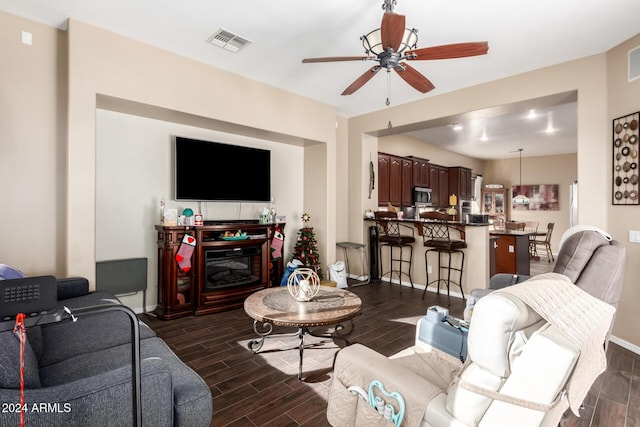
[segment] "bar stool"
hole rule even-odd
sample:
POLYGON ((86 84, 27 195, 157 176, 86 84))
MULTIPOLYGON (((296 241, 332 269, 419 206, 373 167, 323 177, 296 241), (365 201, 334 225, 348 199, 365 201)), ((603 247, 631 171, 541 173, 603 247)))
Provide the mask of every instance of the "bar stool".
POLYGON ((382 260, 382 251, 384 247, 389 247, 389 271, 382 273, 382 262, 380 262, 381 279, 388 274, 391 284, 393 277, 393 273, 397 274, 400 286, 400 291, 402 291, 401 278, 404 273, 408 278, 413 289, 413 284, 411 275, 413 242, 415 242, 414 232, 414 228, 400 223, 395 212, 383 211, 376 211, 374 213, 379 235, 378 242, 379 240, 380 261, 382 260), (394 249, 399 250, 399 257, 394 258, 394 249), (403 271, 403 264, 408 264, 408 273, 403 271), (409 256, 406 260, 404 254, 405 250, 408 250, 409 256), (406 230, 408 234, 402 234, 400 230, 406 230), (398 265, 394 270, 394 263, 398 265))
MULTIPOLYGON (((362 276, 366 275, 366 263, 365 259, 366 257, 364 251, 365 245, 360 243, 348 242, 337 242, 336 246, 343 249, 344 262, 345 262, 347 278, 348 279, 351 273, 349 265, 348 252, 349 249, 353 249, 362 250, 362 276)), ((370 281, 370 277, 371 276, 367 275, 367 279, 363 281, 361 280, 349 284, 349 286, 354 287, 368 284, 370 281)))
POLYGON ((440 285, 442 281, 447 287, 448 304, 450 305, 450 290, 451 284, 459 286, 464 302, 465 298, 462 283, 462 278, 465 252, 461 249, 467 248, 464 231, 457 229, 447 222, 440 219, 434 219, 430 213, 423 213, 421 217, 420 227, 422 231, 423 243, 426 248, 425 254, 426 284, 423 294, 424 296, 429 285, 437 282, 438 286, 437 293, 440 294, 440 285), (429 266, 428 259, 430 251, 438 254, 438 277, 434 280, 429 281, 429 266), (451 262, 456 253, 460 259, 459 267, 451 262), (456 272, 459 277, 458 282, 451 280, 451 271, 456 272), (459 239, 452 238, 450 233, 454 230, 458 231, 460 235, 459 239), (446 280, 441 277, 441 270, 446 268, 447 272, 446 280), (442 256, 446 254, 448 263, 442 266, 442 256))

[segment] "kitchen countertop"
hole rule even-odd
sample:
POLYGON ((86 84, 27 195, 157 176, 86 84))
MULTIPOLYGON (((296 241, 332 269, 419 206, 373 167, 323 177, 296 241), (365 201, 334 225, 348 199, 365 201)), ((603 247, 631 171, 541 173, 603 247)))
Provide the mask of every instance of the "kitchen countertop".
POLYGON ((536 233, 532 231, 508 230, 491 230, 489 235, 505 235, 522 236, 526 236, 531 235, 536 233))
MULTIPOLYGON (((448 221, 446 222, 453 225, 462 226, 478 226, 483 227, 493 225, 490 223, 469 223, 461 221, 448 221)), ((404 218, 402 219, 399 218, 395 219, 383 219, 389 221, 393 221, 409 223, 418 223, 423 221, 427 221, 429 220, 419 219, 404 218)), ((365 217, 364 220, 367 221, 375 221, 375 218, 369 218, 365 217)))

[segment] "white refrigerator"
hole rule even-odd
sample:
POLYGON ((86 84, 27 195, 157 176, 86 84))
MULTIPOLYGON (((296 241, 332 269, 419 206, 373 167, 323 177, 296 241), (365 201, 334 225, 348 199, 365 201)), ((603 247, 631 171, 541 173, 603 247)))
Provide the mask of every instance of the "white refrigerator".
POLYGON ((569 187, 570 212, 570 228, 578 224, 578 184, 576 179, 569 187))

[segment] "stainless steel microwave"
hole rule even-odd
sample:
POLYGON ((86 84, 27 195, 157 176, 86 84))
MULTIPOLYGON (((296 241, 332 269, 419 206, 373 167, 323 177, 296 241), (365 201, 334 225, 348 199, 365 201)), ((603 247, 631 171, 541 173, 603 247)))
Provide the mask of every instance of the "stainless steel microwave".
POLYGON ((422 187, 413 187, 413 195, 412 202, 413 200, 413 205, 417 207, 422 206, 432 206, 432 191, 430 188, 422 187))

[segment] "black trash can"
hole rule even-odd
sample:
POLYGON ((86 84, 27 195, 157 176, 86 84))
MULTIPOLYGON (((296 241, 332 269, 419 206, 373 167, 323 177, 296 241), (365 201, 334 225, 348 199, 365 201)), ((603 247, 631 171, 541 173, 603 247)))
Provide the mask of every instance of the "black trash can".
POLYGON ((380 280, 379 273, 378 243, 378 232, 376 226, 370 226, 369 229, 369 237, 370 259, 370 280, 375 281, 380 280))

